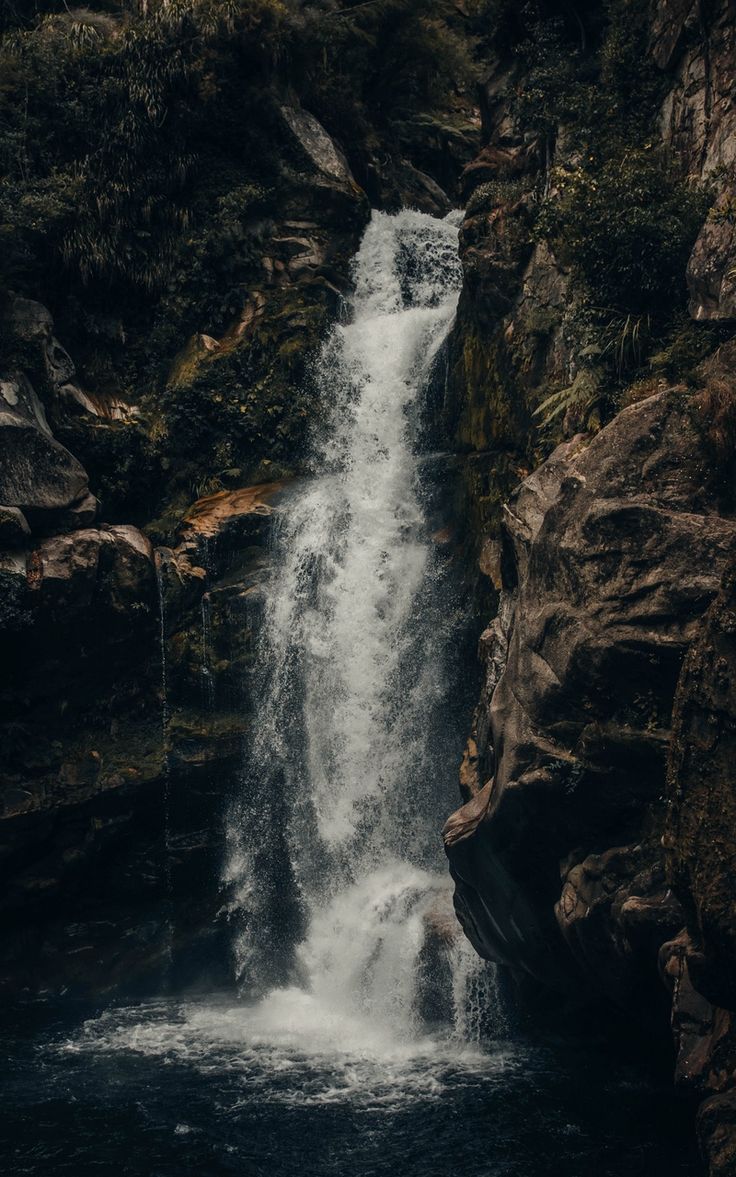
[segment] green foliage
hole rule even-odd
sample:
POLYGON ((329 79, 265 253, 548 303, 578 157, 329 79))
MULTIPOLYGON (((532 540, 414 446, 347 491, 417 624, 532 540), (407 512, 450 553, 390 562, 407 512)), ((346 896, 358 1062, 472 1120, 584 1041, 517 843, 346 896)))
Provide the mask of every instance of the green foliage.
POLYGON ((599 168, 580 166, 558 169, 553 176, 554 192, 542 206, 536 232, 550 242, 563 260, 576 267, 597 301, 634 315, 661 310, 663 303, 682 302, 685 290, 684 277, 686 263, 709 203, 709 195, 683 181, 668 159, 648 145, 605 160, 599 168))
MULTIPOLYGON (((15 17, 0 23, 0 286, 49 304, 65 344, 76 359, 81 384, 102 396, 134 402, 145 411, 131 424, 64 419, 54 423, 87 467, 107 518, 141 517, 161 492, 184 495, 228 467, 254 470, 262 460, 293 464, 303 441, 306 418, 319 411, 314 392, 304 377, 304 356, 319 343, 327 296, 316 279, 299 289, 300 308, 277 305, 261 262, 276 219, 309 220, 315 193, 299 181, 305 165, 282 118, 281 103, 301 100, 351 152, 401 154, 400 135, 418 112, 432 120, 433 104, 447 102, 475 80, 474 39, 452 0, 191 0, 131 0, 102 12, 68 7, 63 0, 17 0, 15 17), (185 339, 203 334, 225 339, 222 349, 196 363, 193 378, 167 385, 167 374, 185 339), (264 290, 271 303, 246 338, 228 332, 247 307, 259 309, 264 290)), ((1 362, 14 360, 17 340, 6 345, 0 330, 1 362)))
POLYGON ((560 126, 573 127, 582 136, 596 117, 597 93, 591 84, 591 64, 583 56, 578 46, 570 43, 564 23, 561 19, 537 19, 531 22, 527 37, 517 46, 516 52, 523 62, 522 80, 516 90, 515 112, 520 125, 533 131, 547 139, 554 140, 560 126))
POLYGON ((146 516, 146 509, 160 491, 162 479, 160 455, 156 454, 141 422, 90 421, 86 418, 70 418, 56 425, 57 438, 78 457, 88 474, 104 518, 107 522, 143 522, 146 516))
POLYGON ((601 397, 603 383, 601 373, 595 369, 587 368, 580 371, 568 387, 556 391, 543 400, 534 412, 534 416, 538 417, 542 428, 547 429, 556 424, 557 420, 570 414, 575 416, 577 428, 587 428, 592 411, 597 408, 601 397))
POLYGON ((33 30, 8 34, 0 42, 0 224, 5 280, 33 279, 33 270, 60 268, 81 285, 124 285, 146 292, 162 289, 170 273, 178 242, 192 222, 192 185, 218 133, 225 135, 232 92, 269 66, 278 49, 285 10, 277 0, 151 0, 143 14, 124 23, 94 18, 47 17, 33 30))
MULTIPOLYGON (((274 168, 271 117, 282 82, 297 83, 305 101, 332 126, 340 125, 350 143, 358 129, 394 121, 419 108, 426 110, 440 94, 475 77, 466 32, 450 0, 374 0, 356 5, 299 7, 279 0, 150 0, 125 20, 81 10, 43 18, 36 27, 5 34, 0 47, 0 279, 19 285, 54 269, 75 284, 110 289, 119 285, 148 294, 163 290, 176 266, 187 263, 190 246, 178 257, 180 243, 196 226, 200 188, 210 183, 212 162, 241 164, 240 185, 268 185, 274 168)), ((193 249, 218 253, 211 237, 193 249)))
POLYGON ((413 112, 430 110, 450 89, 471 85, 479 75, 472 56, 472 42, 452 0, 370 0, 353 5, 346 3, 325 12, 315 6, 305 9, 304 25, 292 58, 308 103, 333 132, 345 134, 347 143, 357 127, 390 126, 413 112))
POLYGON ((715 350, 724 337, 728 337, 728 327, 712 324, 696 323, 683 311, 674 316, 669 328, 658 341, 657 350, 650 354, 648 363, 651 370, 671 381, 684 381, 693 386, 697 386, 699 382, 698 370, 703 361, 715 350))
POLYGON ((468 201, 466 208, 466 213, 468 217, 490 212, 499 207, 508 207, 520 199, 528 186, 523 179, 514 180, 492 180, 479 185, 473 192, 468 201))
POLYGON ((159 415, 158 445, 161 452, 173 456, 178 467, 191 470, 193 462, 211 472, 238 466, 250 472, 264 459, 292 464, 301 454, 305 438, 305 422, 318 412, 317 394, 308 377, 308 361, 318 346, 331 308, 327 293, 316 289, 309 298, 306 291, 273 293, 260 321, 249 333, 247 346, 231 346, 186 365, 160 396, 151 397, 150 411, 159 415))

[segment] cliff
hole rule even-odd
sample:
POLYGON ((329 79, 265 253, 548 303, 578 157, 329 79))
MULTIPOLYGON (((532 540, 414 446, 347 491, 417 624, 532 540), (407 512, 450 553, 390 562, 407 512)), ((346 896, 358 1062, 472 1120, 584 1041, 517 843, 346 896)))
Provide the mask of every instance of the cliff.
POLYGON ((614 4, 507 13, 484 94, 484 148, 462 177, 468 203, 462 238, 466 281, 455 338, 455 423, 457 442, 469 451, 469 500, 479 522, 480 565, 498 604, 478 647, 486 675, 460 775, 465 803, 445 829, 459 920, 477 950, 578 1005, 609 1003, 653 1042, 670 1019, 677 1053, 676 1081, 704 1100, 698 1121, 702 1148, 714 1173, 734 1172, 731 928, 736 911, 730 868, 732 700, 728 630, 736 538, 734 509, 733 242, 730 220, 735 116, 729 81, 735 32, 733 6, 660 3, 614 4))

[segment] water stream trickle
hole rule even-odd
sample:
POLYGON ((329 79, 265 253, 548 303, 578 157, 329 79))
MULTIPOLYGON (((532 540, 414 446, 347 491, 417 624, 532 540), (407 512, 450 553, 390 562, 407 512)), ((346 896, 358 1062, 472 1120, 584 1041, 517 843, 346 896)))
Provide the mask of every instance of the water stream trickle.
POLYGON ((174 938, 171 821, 171 780, 169 735, 170 713, 168 693, 167 654, 167 627, 165 589, 161 554, 157 553, 154 562, 158 597, 161 676, 161 731, 163 798, 163 849, 164 919, 163 972, 162 981, 165 988, 170 980, 173 962, 173 942, 174 938))
MULTIPOLYGON (((418 984, 430 926, 438 911, 447 911, 449 883, 438 842, 442 818, 453 803, 458 749, 450 731, 454 680, 450 665, 457 625, 451 594, 429 533, 420 456, 410 427, 455 314, 461 279, 457 250, 457 216, 438 220, 412 210, 394 216, 374 213, 355 262, 355 289, 347 322, 336 324, 313 373, 328 406, 327 420, 314 444, 312 481, 286 506, 277 536, 273 582, 262 630, 260 702, 242 795, 232 815, 226 881, 230 890, 237 972, 246 988, 264 993, 257 1017, 330 1039, 410 1039, 420 1031, 418 984), (266 946, 279 945, 276 968, 266 946)), ((473 971, 465 957, 454 988, 473 971)), ((452 973, 457 955, 447 952, 444 963, 452 973)))

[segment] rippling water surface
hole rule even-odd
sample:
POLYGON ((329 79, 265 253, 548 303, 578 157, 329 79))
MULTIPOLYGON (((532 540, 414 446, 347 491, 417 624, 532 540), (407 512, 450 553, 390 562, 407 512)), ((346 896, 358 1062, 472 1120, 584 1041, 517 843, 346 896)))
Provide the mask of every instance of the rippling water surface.
POLYGON ((690 1152, 692 1129, 689 1112, 677 1109, 669 1089, 595 1051, 501 1041, 471 1047, 440 1035, 393 1047, 378 1035, 372 1046, 360 1026, 358 1053, 349 1046, 355 1027, 335 1023, 325 1032, 318 1010, 313 1034, 309 1034, 309 996, 288 990, 265 1007, 204 1003, 166 1003, 112 1010, 72 1026, 44 1016, 14 1018, 5 1043, 9 1059, 4 1073, 0 1135, 3 1173, 43 1177, 127 1174, 131 1177, 211 1177, 221 1174, 273 1177, 585 1177, 691 1177, 698 1172, 690 1152))

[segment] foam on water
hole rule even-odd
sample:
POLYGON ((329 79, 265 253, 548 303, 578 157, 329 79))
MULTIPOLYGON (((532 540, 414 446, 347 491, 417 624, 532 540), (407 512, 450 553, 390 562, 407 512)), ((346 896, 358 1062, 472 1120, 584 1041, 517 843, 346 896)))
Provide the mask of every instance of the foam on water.
POLYGON ((206 1003, 158 1003, 109 1011, 85 1023, 80 1032, 55 1044, 51 1051, 59 1056, 139 1056, 161 1065, 182 1065, 204 1076, 228 1075, 243 1084, 243 1101, 257 1105, 261 1100, 297 1107, 347 1104, 366 1110, 390 1110, 439 1100, 446 1091, 487 1081, 490 1075, 516 1070, 524 1064, 518 1048, 500 1042, 492 1054, 430 1034, 409 1040, 388 1036, 380 1025, 371 1032, 365 1019, 326 1009, 320 998, 296 987, 275 993, 245 1010, 242 1004, 206 1003))

